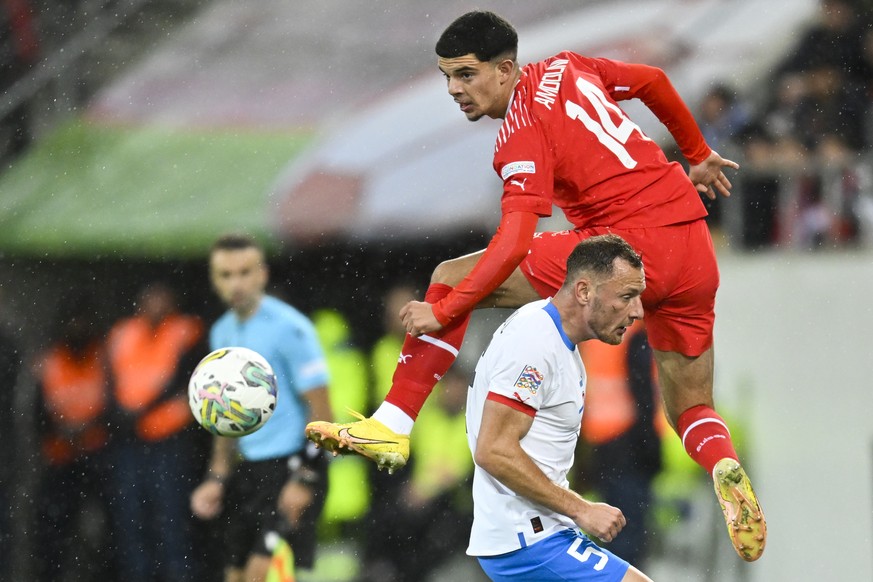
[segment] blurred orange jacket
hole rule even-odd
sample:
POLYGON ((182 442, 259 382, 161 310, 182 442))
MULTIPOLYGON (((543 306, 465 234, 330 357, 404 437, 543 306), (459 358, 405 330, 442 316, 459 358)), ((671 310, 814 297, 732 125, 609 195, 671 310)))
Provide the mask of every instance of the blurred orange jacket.
POLYGON ((186 386, 168 386, 176 377, 180 360, 202 339, 203 327, 199 319, 192 316, 172 314, 153 328, 145 317, 134 317, 121 321, 111 330, 109 344, 110 361, 114 379, 114 396, 121 409, 127 412, 138 413, 136 431, 139 438, 148 441, 162 440, 179 432, 193 420, 187 401, 186 386), (166 399, 169 394, 176 394, 166 399))
POLYGON ((582 342, 579 347, 588 378, 585 399, 585 409, 582 422, 582 437, 595 446, 611 441, 620 436, 633 426, 637 417, 637 404, 630 390, 628 382, 628 347, 631 335, 645 331, 641 320, 637 320, 627 333, 621 344, 614 346, 598 341, 582 342))
POLYGON ((96 342, 88 347, 83 356, 77 357, 65 346, 56 346, 46 354, 41 364, 41 378, 43 402, 51 424, 49 431, 42 437, 42 453, 50 464, 61 465, 74 461, 80 454, 95 452, 108 442, 108 431, 101 419, 107 405, 107 386, 103 363, 101 346, 96 342))

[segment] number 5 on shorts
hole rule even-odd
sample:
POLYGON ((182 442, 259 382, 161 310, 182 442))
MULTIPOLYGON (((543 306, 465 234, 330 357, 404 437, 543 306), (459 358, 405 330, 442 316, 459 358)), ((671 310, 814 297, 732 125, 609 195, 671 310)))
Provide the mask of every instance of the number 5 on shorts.
POLYGON ((593 568, 596 571, 601 571, 606 565, 608 561, 608 556, 604 553, 597 550, 589 546, 580 554, 578 551, 579 546, 583 543, 583 539, 576 539, 567 551, 567 553, 584 564, 592 555, 600 558, 593 568))

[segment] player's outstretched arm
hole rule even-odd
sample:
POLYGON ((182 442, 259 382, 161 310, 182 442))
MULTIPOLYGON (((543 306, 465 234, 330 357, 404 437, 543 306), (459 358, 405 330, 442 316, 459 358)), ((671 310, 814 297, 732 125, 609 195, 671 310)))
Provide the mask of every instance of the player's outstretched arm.
MULTIPOLYGON (((468 313, 503 283, 513 272, 528 253, 538 222, 538 215, 531 212, 513 211, 502 215, 500 225, 486 248, 470 270, 466 266, 459 277, 435 278, 431 281, 452 285, 452 291, 435 305, 422 302, 411 302, 399 313, 408 333, 416 337, 426 333, 436 332, 456 318, 468 313)), ((437 270, 450 263, 458 263, 476 255, 475 253, 443 264, 437 270)))
POLYGON ((206 477, 203 481, 191 494, 190 505, 193 514, 199 518, 207 520, 215 518, 222 510, 224 490, 224 485, 231 472, 231 462, 235 449, 235 444, 233 439, 225 437, 215 436, 213 440, 212 452, 209 464, 209 469, 206 477))
POLYGON ((721 157, 717 152, 713 151, 702 163, 690 166, 689 177, 697 190, 711 199, 716 199, 716 191, 723 196, 729 197, 732 184, 723 172, 724 168, 739 169, 739 165, 735 162, 721 157))
POLYGON ((557 512, 569 517, 586 532, 606 542, 612 541, 627 523, 620 509, 605 504, 587 501, 575 492, 560 486, 551 481, 521 447, 520 442, 532 425, 533 418, 522 412, 499 402, 488 400, 485 404, 474 459, 479 466, 517 494, 557 512))
POLYGON ((630 91, 612 97, 623 99, 636 97, 642 100, 645 104, 668 129, 685 157, 690 163, 689 177, 697 190, 711 199, 715 199, 718 193, 726 197, 730 195, 731 184, 722 171, 726 166, 737 170, 739 165, 732 161, 724 159, 709 148, 691 112, 664 72, 660 68, 643 65, 626 63, 619 65, 619 70, 631 87, 630 91))

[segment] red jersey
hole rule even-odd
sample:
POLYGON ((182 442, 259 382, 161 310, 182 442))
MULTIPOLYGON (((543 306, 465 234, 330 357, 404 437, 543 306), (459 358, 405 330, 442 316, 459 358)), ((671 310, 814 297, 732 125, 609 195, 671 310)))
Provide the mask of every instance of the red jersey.
POLYGON ((543 216, 551 215, 553 203, 563 210, 568 220, 576 227, 609 226, 619 228, 652 227, 691 221, 707 215, 700 196, 680 164, 668 161, 659 146, 646 136, 618 107, 617 101, 639 97, 670 130, 687 159, 693 164, 703 162, 710 152, 694 120, 661 70, 654 67, 586 57, 570 52, 563 52, 550 58, 524 67, 496 142, 494 168, 504 181, 502 212, 524 211, 543 216))
POLYGON ((610 227, 621 229, 665 226, 699 220, 707 214, 697 190, 678 163, 668 161, 659 146, 650 139, 619 108, 616 101, 639 98, 669 130, 689 163, 696 165, 706 160, 711 153, 692 115, 664 73, 655 67, 581 56, 571 52, 562 52, 548 59, 523 67, 495 145, 494 167, 504 182, 501 225, 477 265, 449 294, 433 306, 433 314, 442 325, 467 312, 500 285, 528 254, 536 223, 535 216, 551 216, 552 204, 559 206, 575 228, 610 227))

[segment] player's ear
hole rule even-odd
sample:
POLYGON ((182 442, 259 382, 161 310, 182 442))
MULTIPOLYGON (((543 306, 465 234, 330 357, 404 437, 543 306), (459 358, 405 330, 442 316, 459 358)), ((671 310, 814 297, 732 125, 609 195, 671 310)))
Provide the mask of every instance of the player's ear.
POLYGON ((501 80, 505 80, 511 78, 512 75, 515 68, 515 61, 511 59, 504 59, 497 64, 497 71, 501 78, 501 80))
POLYGON ((586 278, 580 278, 575 281, 574 290, 577 301, 582 305, 587 305, 589 302, 590 295, 592 288, 591 281, 586 278))

